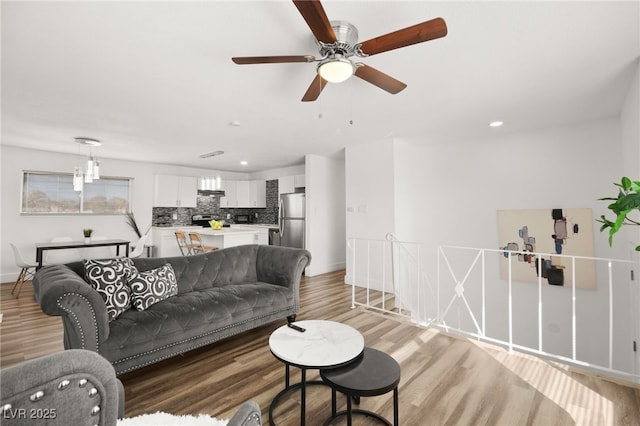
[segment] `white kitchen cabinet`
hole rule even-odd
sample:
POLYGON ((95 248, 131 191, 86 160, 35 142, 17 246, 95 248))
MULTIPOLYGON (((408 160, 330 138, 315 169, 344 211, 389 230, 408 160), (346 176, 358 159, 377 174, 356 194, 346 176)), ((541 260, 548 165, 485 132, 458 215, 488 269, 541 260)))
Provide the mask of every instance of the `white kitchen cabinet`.
POLYGON ((223 180, 221 189, 225 191, 225 196, 220 198, 220 208, 230 208, 237 207, 237 181, 227 180, 223 180))
POLYGON ((155 175, 154 207, 196 207, 197 203, 197 177, 168 175, 155 175))
POLYGON ((266 208, 266 180, 250 180, 249 197, 250 203, 249 207, 260 208, 266 208))
POLYGON ((250 181, 236 181, 236 207, 248 207, 251 205, 250 196, 250 181))
POLYGON ((269 243, 269 229, 258 228, 258 232, 256 234, 256 239, 255 243, 261 245, 268 245, 269 243))
POLYGON ((294 178, 294 187, 297 188, 304 188, 305 186, 305 175, 303 174, 299 174, 301 175, 295 175, 294 178))
POLYGON ((294 193, 295 191, 295 177, 293 176, 286 176, 278 178, 278 191, 279 195, 284 194, 290 193, 294 193))
POLYGON ((244 181, 237 181, 225 180, 221 189, 225 191, 225 196, 220 198, 220 208, 266 208, 266 181, 262 180, 244 181))
POLYGON ((255 234, 253 238, 253 244, 265 245, 269 245, 269 226, 257 225, 232 224, 230 229, 239 230, 248 230, 255 231, 255 234))

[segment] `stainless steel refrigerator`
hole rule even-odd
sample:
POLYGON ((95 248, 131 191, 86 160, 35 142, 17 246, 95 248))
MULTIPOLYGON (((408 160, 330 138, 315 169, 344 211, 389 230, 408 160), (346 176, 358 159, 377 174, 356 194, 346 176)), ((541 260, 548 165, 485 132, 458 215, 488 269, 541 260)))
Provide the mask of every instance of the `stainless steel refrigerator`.
POLYGON ((305 248, 305 193, 292 193, 290 194, 283 194, 280 196, 279 209, 279 219, 278 219, 280 239, 280 245, 290 247, 305 248))

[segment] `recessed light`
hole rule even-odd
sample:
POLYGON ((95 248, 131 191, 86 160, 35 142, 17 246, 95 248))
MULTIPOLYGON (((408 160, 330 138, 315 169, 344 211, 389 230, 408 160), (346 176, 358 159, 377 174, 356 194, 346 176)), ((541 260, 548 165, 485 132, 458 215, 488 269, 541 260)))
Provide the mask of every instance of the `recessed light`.
POLYGON ((234 127, 238 127, 242 124, 239 121, 235 120, 229 122, 229 125, 234 127))
POLYGON ((248 162, 244 160, 240 161, 240 164, 244 166, 249 164, 248 163, 248 162))
POLYGON ((490 125, 488 126, 493 127, 499 127, 503 125, 504 123, 501 121, 494 121, 488 124, 490 125))

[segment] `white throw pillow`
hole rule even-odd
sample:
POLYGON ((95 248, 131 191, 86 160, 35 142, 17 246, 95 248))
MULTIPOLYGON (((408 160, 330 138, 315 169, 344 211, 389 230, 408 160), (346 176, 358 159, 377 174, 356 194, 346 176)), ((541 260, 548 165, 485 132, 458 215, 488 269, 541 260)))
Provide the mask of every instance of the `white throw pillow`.
POLYGON ((129 281, 129 285, 131 292, 132 305, 139 311, 143 311, 154 304, 178 294, 178 288, 175 273, 171 265, 168 263, 158 268, 144 272, 137 271, 129 281))
POLYGON ((85 270, 85 280, 95 289, 99 292, 105 302, 109 319, 109 321, 113 321, 123 312, 129 309, 131 306, 130 288, 127 284, 136 269, 131 259, 126 258, 100 260, 92 259, 83 261, 85 270))

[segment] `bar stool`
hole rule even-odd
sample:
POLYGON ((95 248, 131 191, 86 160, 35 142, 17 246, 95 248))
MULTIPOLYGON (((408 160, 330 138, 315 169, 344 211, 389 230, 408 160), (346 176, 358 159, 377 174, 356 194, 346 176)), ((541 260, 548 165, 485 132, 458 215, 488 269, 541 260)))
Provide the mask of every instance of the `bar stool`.
POLYGON ((194 248, 193 244, 187 242, 187 238, 184 231, 176 230, 175 233, 176 239, 179 246, 181 252, 183 256, 185 256, 194 254, 194 248))
POLYGON ((378 414, 366 410, 352 409, 352 398, 359 402, 359 397, 368 397, 382 395, 393 390, 394 421, 393 425, 399 426, 398 403, 398 385, 400 380, 401 370, 399 364, 389 355, 373 348, 365 347, 362 356, 357 360, 341 368, 320 371, 321 378, 332 388, 332 416, 324 424, 326 425, 338 417, 346 415, 348 426, 352 426, 352 414, 362 414, 375 419, 387 425, 391 426, 390 422, 378 414), (347 396, 347 410, 336 413, 336 390, 347 396))
POLYGON ((200 234, 195 232, 189 232, 189 236, 191 243, 192 249, 194 253, 203 253, 213 251, 218 249, 218 247, 214 246, 203 245, 203 243, 200 234))

